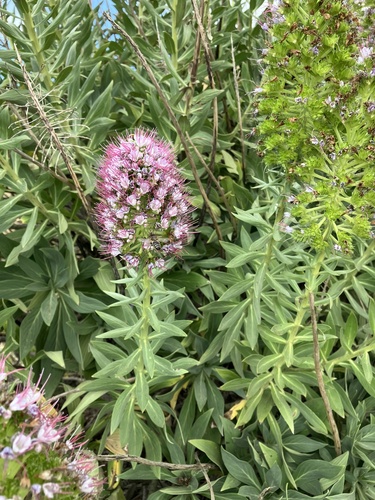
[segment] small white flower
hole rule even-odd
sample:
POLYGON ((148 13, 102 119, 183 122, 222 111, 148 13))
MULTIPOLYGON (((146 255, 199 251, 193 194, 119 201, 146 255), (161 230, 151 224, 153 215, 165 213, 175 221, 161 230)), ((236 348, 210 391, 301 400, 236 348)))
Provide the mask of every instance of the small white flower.
POLYGON ((32 440, 30 436, 20 433, 19 433, 14 436, 12 443, 12 447, 13 451, 16 455, 18 455, 22 454, 29 450, 32 446, 32 440))
POLYGON ((56 483, 46 483, 42 485, 43 491, 43 492, 47 498, 51 498, 52 499, 56 493, 60 493, 61 490, 60 486, 56 483))

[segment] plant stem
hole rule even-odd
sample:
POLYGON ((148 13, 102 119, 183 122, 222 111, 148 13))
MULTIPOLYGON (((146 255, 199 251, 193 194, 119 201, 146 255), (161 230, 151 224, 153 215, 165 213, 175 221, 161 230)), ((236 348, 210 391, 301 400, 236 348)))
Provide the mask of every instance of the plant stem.
POLYGON ((311 316, 311 322, 313 338, 313 353, 316 376, 320 393, 324 404, 329 424, 331 428, 336 454, 337 456, 341 455, 341 445, 339 433, 325 387, 323 376, 323 371, 321 366, 318 333, 316 315, 314 296, 313 292, 309 292, 309 301, 311 316))
POLYGON ((140 355, 136 371, 140 375, 145 372, 146 369, 150 377, 153 378, 153 367, 148 358, 147 354, 150 349, 148 345, 149 339, 149 329, 150 325, 149 316, 149 312, 151 305, 151 279, 149 275, 147 266, 145 265, 142 270, 143 274, 143 297, 141 313, 142 315, 142 324, 139 335, 139 343, 140 355))
POLYGON ((145 465, 152 466, 160 467, 172 470, 202 470, 217 469, 213 464, 206 463, 192 464, 176 464, 172 463, 155 461, 132 455, 125 455, 101 455, 97 456, 98 461, 103 461, 105 462, 114 460, 118 460, 126 462, 133 462, 145 465))
POLYGON ((150 277, 148 271, 147 266, 144 266, 143 273, 144 273, 143 277, 143 281, 144 295, 142 306, 142 316, 144 320, 141 331, 140 337, 140 341, 141 345, 145 344, 148 340, 149 328, 149 311, 151 303, 151 288, 150 277))

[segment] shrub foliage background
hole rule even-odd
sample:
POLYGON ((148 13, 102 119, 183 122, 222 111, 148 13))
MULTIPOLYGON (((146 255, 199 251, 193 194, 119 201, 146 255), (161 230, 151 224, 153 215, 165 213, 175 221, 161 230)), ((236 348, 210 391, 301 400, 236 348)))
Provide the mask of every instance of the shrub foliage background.
MULTIPOLYGON (((159 85, 155 86, 133 47, 83 0, 15 1, 17 15, 11 15, 5 1, 0 11, 2 42, 0 66, 0 152, 2 200, 0 204, 0 318, 6 350, 16 352, 21 362, 50 375, 46 391, 51 394, 80 388, 67 397, 66 406, 72 420, 82 424, 96 449, 126 450, 132 455, 179 464, 210 463, 213 469, 176 470, 140 465, 122 471, 120 488, 106 493, 114 498, 146 498, 153 500, 192 498, 241 499, 315 499, 358 500, 374 498, 375 385, 372 368, 375 325, 373 241, 353 235, 351 255, 327 247, 317 253, 308 242, 291 238, 284 220, 290 194, 308 182, 307 176, 299 183, 274 162, 265 169, 256 153, 255 138, 251 135, 261 78, 259 61, 265 38, 256 18, 261 2, 202 2, 115 1, 118 23, 135 42, 159 85), (101 259, 92 209, 95 203, 95 173, 105 142, 136 126, 150 127, 174 144, 185 176, 189 179, 195 213, 196 235, 181 259, 174 262, 152 283, 152 328, 157 334, 151 344, 148 376, 140 381, 133 376, 138 321, 142 314, 142 284, 118 262, 101 259), (342 451, 338 456, 317 381, 311 320, 316 316, 324 384, 338 429, 342 451), (170 111, 164 105, 159 93, 164 95, 170 111)), ((310 1, 308 8, 322 13, 326 30, 338 20, 341 2, 310 1)), ((302 2, 291 2, 294 14, 302 8, 302 2)), ((373 94, 373 83, 369 81, 368 101, 373 94)), ((280 89, 271 89, 277 102, 280 89)), ((363 6, 348 2, 352 9, 363 6)))

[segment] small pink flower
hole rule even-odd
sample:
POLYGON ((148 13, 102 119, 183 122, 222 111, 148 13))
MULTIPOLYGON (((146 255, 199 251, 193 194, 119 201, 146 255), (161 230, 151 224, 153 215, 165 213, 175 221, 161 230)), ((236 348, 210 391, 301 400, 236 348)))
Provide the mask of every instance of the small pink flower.
POLYGON ((173 206, 169 207, 168 211, 168 215, 171 217, 175 217, 177 215, 178 211, 177 207, 176 206, 173 206))
POLYGON ((157 213, 159 212, 162 205, 162 203, 157 199, 153 199, 150 203, 149 205, 152 211, 157 213))
POLYGON ((138 215, 134 218, 134 220, 135 224, 140 225, 144 225, 147 221, 147 217, 146 217, 142 214, 138 215))
POLYGON ((45 423, 43 424, 42 424, 38 431, 37 438, 38 442, 48 444, 58 441, 61 437, 65 430, 66 429, 56 429, 51 425, 49 423, 45 423))
POLYGON ((128 196, 127 201, 129 205, 135 206, 137 203, 137 199, 136 195, 132 194, 133 195, 128 196))
POLYGON ((51 483, 46 483, 42 485, 43 492, 46 497, 51 499, 54 498, 54 495, 60 493, 61 491, 59 484, 50 482, 51 483))
POLYGON ((12 411, 22 411, 26 409, 29 405, 33 404, 38 401, 41 396, 41 392, 40 392, 34 387, 26 386, 26 388, 15 396, 12 402, 10 403, 9 408, 12 411))
POLYGON ((29 450, 32 446, 32 438, 28 435, 26 435, 22 433, 18 433, 13 437, 12 444, 12 449, 15 454, 18 455, 22 454, 29 450))
POLYGON ((10 355, 9 354, 6 356, 2 355, 0 358, 0 383, 6 380, 8 375, 21 371, 23 369, 16 369, 11 371, 7 371, 6 368, 6 361, 10 355))

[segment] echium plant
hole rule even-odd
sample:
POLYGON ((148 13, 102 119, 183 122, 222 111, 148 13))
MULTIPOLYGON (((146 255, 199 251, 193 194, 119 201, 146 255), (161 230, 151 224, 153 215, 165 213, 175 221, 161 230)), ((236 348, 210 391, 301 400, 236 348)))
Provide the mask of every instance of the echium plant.
MULTIPOLYGON (((106 411, 111 414, 110 434, 120 427, 120 438, 122 446, 126 445, 130 453, 141 454, 144 439, 150 439, 150 430, 145 430, 145 417, 137 412, 146 413, 156 427, 165 427, 164 411, 151 395, 153 380, 160 376, 175 377, 185 373, 188 360, 183 367, 169 361, 168 356, 173 352, 185 352, 179 341, 171 337, 185 337, 184 330, 191 322, 176 318, 175 303, 185 297, 180 291, 166 289, 163 282, 155 279, 167 266, 167 259, 180 253, 189 236, 191 224, 190 213, 192 209, 183 179, 177 167, 173 147, 156 136, 155 132, 138 129, 109 144, 98 170, 98 190, 101 200, 96 209, 97 220, 100 227, 103 244, 102 253, 106 256, 116 257, 125 264, 125 268, 130 276, 116 281, 126 285, 125 297, 119 293, 108 292, 117 302, 111 304, 110 314, 103 312, 98 313, 104 320, 113 329, 97 336, 91 347, 100 369, 94 376, 103 381, 114 398, 113 406, 106 404, 106 411), (124 354, 119 360, 119 349, 104 343, 101 338, 115 339, 124 354), (123 381, 121 394, 117 393, 118 387, 113 381, 114 377, 123 381), (135 377, 123 378, 132 372, 135 377)), ((90 390, 91 384, 83 384, 84 388, 90 390)))
POLYGON ((269 32, 268 46, 263 52, 264 73, 261 86, 255 89, 255 108, 259 118, 259 152, 268 168, 282 168, 290 184, 289 207, 280 229, 293 234, 296 240, 305 241, 318 250, 328 247, 337 251, 352 252, 353 237, 374 238, 371 227, 375 206, 375 56, 373 52, 375 15, 375 8, 367 7, 364 1, 340 0, 309 0, 305 2, 298 0, 278 0, 270 7, 262 24, 263 29, 269 32))
POLYGON ((43 397, 43 388, 31 382, 31 371, 26 383, 20 384, 13 380, 11 375, 20 370, 7 370, 7 357, 1 355, 0 360, 0 500, 45 499, 97 499, 102 489, 102 481, 99 477, 98 465, 93 453, 83 448, 79 434, 70 433, 68 426, 63 424, 64 417, 47 401, 43 397))

